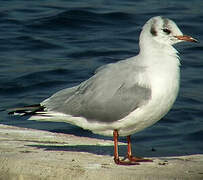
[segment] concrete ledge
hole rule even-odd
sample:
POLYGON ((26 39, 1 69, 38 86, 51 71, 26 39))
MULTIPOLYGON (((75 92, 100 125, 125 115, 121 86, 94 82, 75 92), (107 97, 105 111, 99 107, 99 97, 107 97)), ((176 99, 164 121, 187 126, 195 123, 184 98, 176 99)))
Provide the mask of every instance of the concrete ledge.
POLYGON ((72 135, 63 134, 23 128, 14 127, 12 126, 0 125, 0 180, 38 180, 36 179, 59 180, 107 180, 203 180, 203 155, 175 156, 177 157, 150 157, 155 161, 151 163, 142 163, 141 165, 133 166, 119 166, 114 164, 112 155, 113 147, 113 142, 111 141, 84 137, 79 137, 72 135))

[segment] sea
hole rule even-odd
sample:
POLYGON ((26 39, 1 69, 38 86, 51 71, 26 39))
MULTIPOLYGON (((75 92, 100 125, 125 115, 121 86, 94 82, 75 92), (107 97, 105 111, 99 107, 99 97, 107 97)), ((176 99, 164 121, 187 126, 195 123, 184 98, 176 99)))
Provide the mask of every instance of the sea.
MULTIPOLYGON (((67 88, 76 85, 92 76, 97 68, 103 65, 116 62, 136 55, 139 51, 139 35, 143 25, 149 19, 154 16, 163 16, 171 19, 175 21, 183 33, 198 39, 198 43, 182 43, 175 46, 179 53, 181 60, 181 82, 179 95, 173 107, 167 115, 154 125, 138 133, 132 135, 133 147, 136 151, 140 151, 141 155, 160 156, 174 156, 194 154, 203 154, 203 0, 169 0, 110 0, 55 0, 49 1, 33 0, 8 0, 6 1, 0 0, 0 119, 0 124, 42 130, 79 136, 84 136, 92 138, 112 139, 112 137, 99 136, 75 126, 65 123, 29 121, 27 117, 23 117, 11 116, 7 114, 6 109, 39 103, 61 89, 67 88)), ((100 150, 94 152, 94 153, 106 154, 100 150)), ((120 141, 125 143, 125 138, 121 137, 120 141)))

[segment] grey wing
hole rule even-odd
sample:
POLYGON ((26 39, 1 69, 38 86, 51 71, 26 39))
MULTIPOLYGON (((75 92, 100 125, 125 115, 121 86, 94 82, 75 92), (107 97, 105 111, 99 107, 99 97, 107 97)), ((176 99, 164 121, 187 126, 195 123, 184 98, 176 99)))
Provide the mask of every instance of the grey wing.
POLYGON ((49 110, 64 113, 79 117, 84 117, 91 121, 112 122, 121 119, 127 115, 138 107, 144 104, 149 100, 151 96, 151 92, 150 88, 140 86, 137 82, 132 82, 139 73, 143 72, 135 68, 123 65, 112 65, 99 71, 92 77, 88 80, 75 87, 66 89, 58 92, 48 99, 41 103, 49 110))

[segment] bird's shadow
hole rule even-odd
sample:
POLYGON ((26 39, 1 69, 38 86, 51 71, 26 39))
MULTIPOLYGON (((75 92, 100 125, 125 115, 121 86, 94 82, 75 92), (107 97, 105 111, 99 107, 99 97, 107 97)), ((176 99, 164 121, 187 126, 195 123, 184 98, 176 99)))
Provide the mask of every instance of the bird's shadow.
MULTIPOLYGON (((98 145, 70 145, 64 144, 66 145, 60 144, 62 143, 56 144, 58 143, 47 142, 50 144, 40 144, 26 145, 28 146, 46 150, 47 151, 58 151, 79 152, 85 152, 98 155, 104 155, 113 156, 114 148, 113 141, 112 141, 112 145, 102 145, 102 143, 98 145)), ((132 149, 134 154, 133 155, 141 157, 157 157, 163 155, 163 152, 162 154, 154 148, 149 146, 144 146, 140 144, 143 144, 139 142, 135 144, 134 141, 134 137, 132 137, 132 149)), ((86 137, 96 139, 108 140, 113 140, 113 138, 94 134, 87 130, 84 130, 77 127, 75 127, 76 129, 73 128, 72 131, 64 130, 52 130, 52 132, 62 133, 72 135, 79 137, 86 137), (80 130, 75 130, 78 129, 80 130)), ((123 157, 126 157, 127 153, 127 144, 122 143, 126 143, 126 138, 124 137, 119 137, 119 155, 123 157)), ((175 154, 171 154, 172 157, 175 154)))
MULTIPOLYGON (((113 156, 113 146, 91 145, 67 145, 63 146, 59 145, 27 145, 29 146, 37 148, 44 149, 46 151, 61 151, 78 152, 85 152, 98 155, 108 155, 113 156)), ((122 145, 123 146, 118 148, 122 151, 121 152, 120 155, 125 156, 124 151, 124 146, 122 145)))
MULTIPOLYGON (((44 149, 46 151, 55 151, 80 152, 85 152, 98 155, 104 155, 113 156, 114 148, 114 146, 108 145, 109 146, 103 145, 63 145, 65 146, 59 145, 49 145, 45 144, 47 145, 28 145, 26 146, 38 148, 40 149, 44 149)), ((119 145, 119 155, 123 157, 126 157, 127 153, 127 146, 125 145, 119 145)), ((151 153, 145 151, 144 153, 143 150, 140 154, 140 152, 133 154, 136 156, 146 157, 150 157, 152 156, 151 153)))
MULTIPOLYGON (((55 142, 54 144, 50 142, 50 145, 36 144, 38 145, 27 145, 29 146, 37 148, 43 149, 46 151, 64 151, 81 152, 85 152, 94 154, 99 155, 106 155, 113 156, 114 148, 113 143, 112 141, 112 145, 102 145, 102 143, 98 145, 66 145, 61 144, 57 145, 55 142)), ((95 134, 87 130, 82 129, 78 127, 70 125, 72 127, 69 129, 57 129, 51 130, 51 132, 58 133, 60 133, 72 135, 79 137, 86 137, 95 139, 109 140, 113 140, 113 137, 104 136, 95 134)), ((135 152, 136 156, 143 156, 148 157, 152 156, 153 152, 156 151, 152 148, 148 147, 142 147, 138 146, 136 151, 135 152)), ((119 155, 122 156, 126 156, 127 152, 127 144, 119 144, 119 155)), ((126 141, 126 137, 119 137, 119 142, 125 143, 126 141)), ((133 142, 132 146, 133 149, 135 145, 133 142)), ((131 139, 134 141, 134 138, 131 139)))

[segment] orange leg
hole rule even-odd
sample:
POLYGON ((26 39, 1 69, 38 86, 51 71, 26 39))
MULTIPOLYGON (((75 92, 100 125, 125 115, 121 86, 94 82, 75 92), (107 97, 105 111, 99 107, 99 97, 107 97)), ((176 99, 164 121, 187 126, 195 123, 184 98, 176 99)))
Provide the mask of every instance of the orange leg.
POLYGON ((132 156, 132 151, 131 142, 131 138, 132 137, 128 136, 127 137, 128 150, 127 155, 128 159, 132 162, 153 162, 153 161, 149 159, 145 159, 140 157, 136 157, 132 156))
POLYGON ((114 138, 114 162, 119 165, 139 165, 139 163, 135 162, 130 161, 132 160, 128 161, 124 161, 119 159, 118 148, 118 138, 119 134, 118 136, 118 130, 114 130, 113 134, 114 138))

